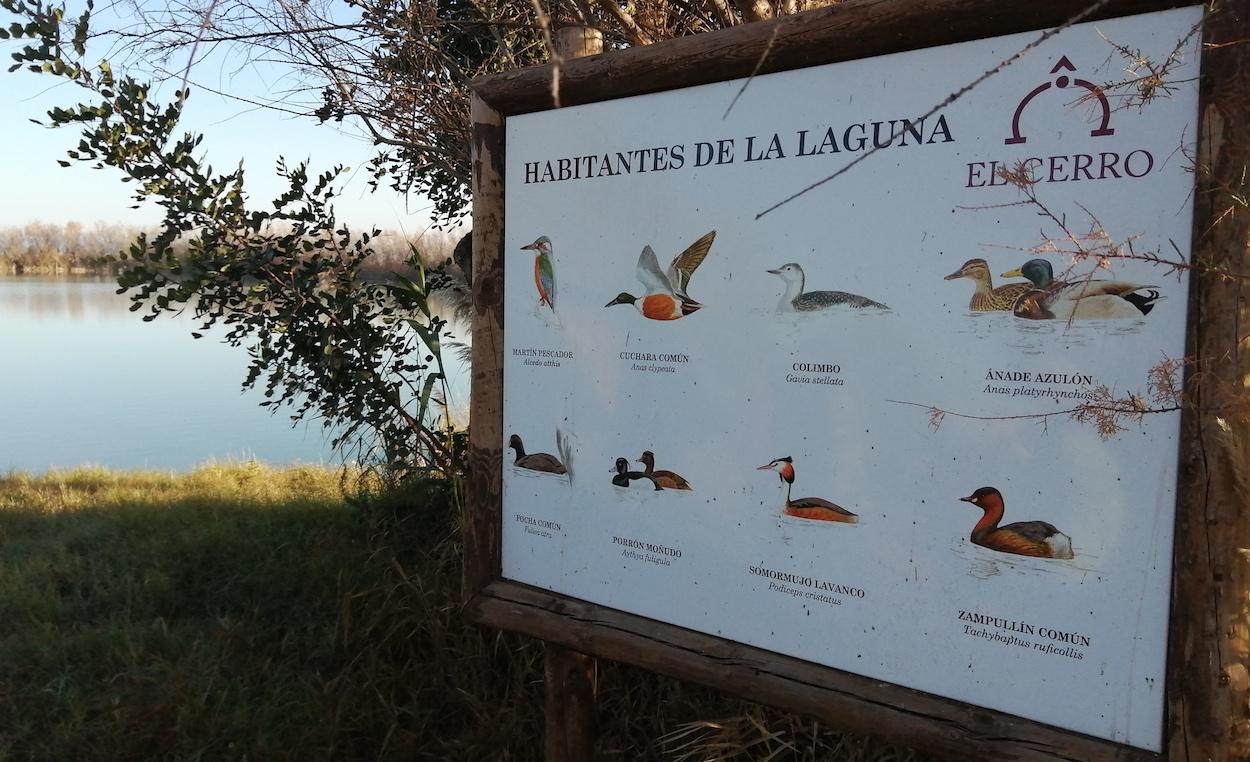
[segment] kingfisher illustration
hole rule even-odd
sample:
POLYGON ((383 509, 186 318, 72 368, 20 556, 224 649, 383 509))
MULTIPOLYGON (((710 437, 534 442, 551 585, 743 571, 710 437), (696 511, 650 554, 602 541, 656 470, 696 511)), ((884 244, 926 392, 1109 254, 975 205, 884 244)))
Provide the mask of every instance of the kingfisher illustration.
POLYGON ((521 247, 524 250, 533 250, 538 252, 535 258, 534 273, 535 283, 540 299, 539 307, 545 304, 554 311, 554 303, 556 292, 556 285, 554 271, 551 259, 552 246, 551 241, 547 236, 540 236, 531 244, 521 247))
POLYGON ((648 290, 642 298, 623 292, 604 307, 609 307, 620 304, 634 305, 644 317, 654 320, 675 320, 693 313, 703 306, 688 295, 686 290, 693 274, 709 253, 717 231, 711 231, 700 238, 673 260, 666 272, 661 270, 657 256, 649 245, 644 247, 637 264, 637 278, 648 290))
POLYGON ((783 510, 784 514, 800 518, 823 521, 847 523, 857 523, 858 516, 825 499, 816 497, 805 497, 791 500, 791 490, 796 473, 791 456, 776 459, 765 465, 758 467, 757 470, 772 470, 777 472, 781 481, 787 485, 786 503, 783 510))

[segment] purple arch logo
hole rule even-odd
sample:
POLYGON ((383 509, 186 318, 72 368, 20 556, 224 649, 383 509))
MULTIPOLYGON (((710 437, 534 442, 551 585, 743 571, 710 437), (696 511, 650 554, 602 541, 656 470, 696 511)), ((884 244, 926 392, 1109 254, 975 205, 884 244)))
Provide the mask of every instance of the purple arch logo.
MULTIPOLYGON (((1012 121, 1012 136, 1003 141, 1007 145, 1027 143, 1027 138, 1020 133, 1020 122, 1024 111, 1030 102, 1037 96, 1053 87, 1064 89, 1072 85, 1084 88, 1096 98, 1101 108, 1101 125, 1090 132, 1091 138, 1114 135, 1114 129, 1110 127, 1111 110, 1108 102, 1100 87, 1083 79, 1070 77, 1065 74, 1060 74, 1051 82, 1043 83, 1028 93, 1017 105, 1012 121)), ((1076 68, 1067 57, 1063 55, 1051 70, 1052 75, 1064 70, 1074 72, 1076 68)))

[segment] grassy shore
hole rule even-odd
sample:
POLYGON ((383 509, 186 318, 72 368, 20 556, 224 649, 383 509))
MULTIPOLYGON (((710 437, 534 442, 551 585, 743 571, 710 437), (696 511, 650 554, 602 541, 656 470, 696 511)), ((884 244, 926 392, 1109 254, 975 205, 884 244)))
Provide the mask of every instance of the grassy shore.
MULTIPOLYGON (((401 490, 370 490, 354 475, 317 468, 270 469, 252 464, 206 466, 186 475, 86 469, 0 478, 0 760, 295 759, 538 760, 541 756, 541 647, 526 639, 472 627, 459 616, 459 545, 456 513, 442 484, 418 481, 401 490)), ((639 670, 604 663, 600 677, 601 759, 740 759, 886 761, 917 759, 908 752, 835 733, 803 720, 639 670)))

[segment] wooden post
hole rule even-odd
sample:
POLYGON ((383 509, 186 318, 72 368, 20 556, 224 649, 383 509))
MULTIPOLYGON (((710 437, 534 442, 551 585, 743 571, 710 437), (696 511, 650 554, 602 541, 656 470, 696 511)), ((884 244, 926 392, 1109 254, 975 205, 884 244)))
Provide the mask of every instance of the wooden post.
MULTIPOLYGON (((549 762, 585 762, 594 758, 595 733, 595 658, 547 641, 545 645, 545 759, 549 762)), ((601 31, 587 26, 568 26, 555 31, 554 40, 557 55, 564 60, 596 55, 603 51, 603 36, 601 31)))
MULTIPOLYGON (((501 404, 503 384, 503 266, 504 196, 503 117, 474 93, 469 100, 473 133, 472 158, 473 225, 472 234, 473 334, 471 382, 471 395, 474 400, 494 400, 501 404)), ((464 589, 465 600, 501 574, 500 513, 502 498, 503 421, 501 417, 473 415, 469 432, 468 475, 466 482, 464 589)))
POLYGON ((554 36, 554 45, 559 56, 565 60, 601 54, 603 50, 603 35, 601 31, 592 27, 575 25, 561 28, 557 30, 554 36))
POLYGON ((549 642, 545 644, 545 676, 546 690, 545 713, 545 758, 547 762, 584 762, 593 759, 595 739, 595 700, 594 683, 595 659, 549 642))
POLYGON ((1183 421, 1169 657, 1169 760, 1224 762, 1250 759, 1250 555, 1250 425, 1243 419, 1250 359, 1245 340, 1250 314, 1250 216, 1246 209, 1246 171, 1250 160, 1250 1, 1218 2, 1205 24, 1198 156, 1195 162, 1196 188, 1188 352, 1195 361, 1188 371, 1188 393, 1196 409, 1186 412, 1183 421))

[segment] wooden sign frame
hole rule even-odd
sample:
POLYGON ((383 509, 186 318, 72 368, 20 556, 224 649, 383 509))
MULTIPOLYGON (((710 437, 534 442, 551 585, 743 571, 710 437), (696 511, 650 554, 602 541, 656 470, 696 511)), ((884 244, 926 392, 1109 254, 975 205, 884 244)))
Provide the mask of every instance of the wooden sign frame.
POLYGON ((1237 351, 1250 316, 1240 285, 1204 272, 1250 272, 1247 246, 1250 211, 1229 214, 1250 156, 1250 61, 1244 42, 1250 35, 1250 2, 1228 2, 1209 9, 1205 23, 1199 147, 1188 336, 1190 406, 1183 414, 1170 621, 1164 754, 1156 754, 752 647, 504 579, 501 572, 503 416, 504 121, 511 116, 552 109, 555 78, 562 107, 1063 25, 1192 5, 1158 0, 1051 0, 1042 4, 984 0, 852 0, 821 10, 576 60, 487 76, 476 81, 472 98, 474 302, 470 475, 466 495, 465 612, 474 622, 526 634, 582 654, 617 660, 815 717, 834 727, 883 736, 895 742, 959 759, 1012 760, 1229 760, 1250 758, 1247 592, 1250 574, 1243 548, 1250 547, 1246 469, 1247 426, 1221 418, 1219 393, 1195 381, 1210 378, 1245 378, 1250 361, 1237 351))

